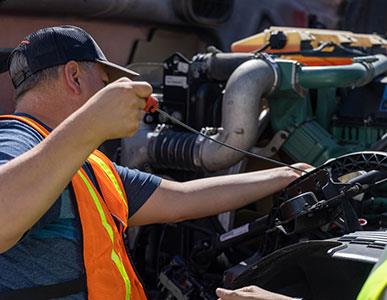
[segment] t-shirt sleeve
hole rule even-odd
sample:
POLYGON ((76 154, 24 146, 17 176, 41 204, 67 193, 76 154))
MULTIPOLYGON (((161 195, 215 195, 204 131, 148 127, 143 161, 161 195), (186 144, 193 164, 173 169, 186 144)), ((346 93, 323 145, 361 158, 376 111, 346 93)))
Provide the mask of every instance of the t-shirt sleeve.
POLYGON ((137 212, 153 193, 161 183, 161 178, 157 176, 134 169, 130 169, 126 167, 119 166, 115 164, 116 169, 122 181, 127 197, 128 201, 129 213, 129 218, 137 212))
POLYGON ((3 164, 31 149, 36 145, 42 140, 35 130, 26 127, 21 124, 13 124, 8 126, 7 130, 0 130, 0 164, 3 164))

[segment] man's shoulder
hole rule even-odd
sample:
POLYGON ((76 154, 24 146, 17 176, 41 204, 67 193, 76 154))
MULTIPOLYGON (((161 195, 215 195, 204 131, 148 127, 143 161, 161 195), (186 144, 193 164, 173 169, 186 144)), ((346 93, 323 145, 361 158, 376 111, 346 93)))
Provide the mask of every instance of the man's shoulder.
POLYGON ((40 141, 43 139, 41 136, 35 129, 23 122, 15 119, 4 119, 0 120, 0 136, 8 136, 17 134, 13 137, 16 139, 21 136, 28 137, 31 139, 36 139, 34 140, 40 141))
POLYGON ((17 120, 6 119, 4 120, 0 120, 0 163, 3 163, 22 154, 27 151, 31 149, 44 139, 41 136, 37 131, 26 124, 22 122, 17 120))

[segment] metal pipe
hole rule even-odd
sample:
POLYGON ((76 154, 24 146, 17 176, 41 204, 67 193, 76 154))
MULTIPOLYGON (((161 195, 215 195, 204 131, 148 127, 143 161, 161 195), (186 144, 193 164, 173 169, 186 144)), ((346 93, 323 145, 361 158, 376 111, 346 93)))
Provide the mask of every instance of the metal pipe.
POLYGON ((195 0, 186 1, 176 0, 104 0, 81 1, 79 0, 42 0, 38 1, 30 0, 13 0, 11 1, 0 1, 0 8, 2 12, 9 13, 22 13, 42 15, 77 16, 83 18, 94 18, 118 20, 137 21, 150 23, 176 25, 185 26, 206 27, 219 25, 227 21, 233 10, 233 1, 229 0, 218 3, 218 1, 204 1, 206 5, 197 5, 195 0))
POLYGON ((109 18, 116 20, 142 21, 154 23, 161 23, 177 25, 183 25, 187 23, 176 14, 174 7, 173 0, 160 1, 158 0, 117 0, 113 1, 109 0, 96 0, 90 1, 68 0, 57 1, 45 0, 38 1, 28 0, 15 0, 13 1, 1 1, 0 6, 2 12, 17 13, 40 14, 45 15, 49 14, 54 15, 62 15, 78 16, 84 18, 100 18, 104 19, 109 18))
POLYGON ((354 63, 350 65, 339 66, 303 67, 298 71, 298 83, 305 88, 341 87, 355 87, 362 86, 370 82, 375 77, 386 72, 387 72, 387 56, 378 54, 374 56, 366 57, 354 58, 354 63))
POLYGON ((154 131, 154 127, 146 124, 142 123, 139 129, 136 134, 129 138, 123 138, 121 141, 121 159, 120 164, 127 166, 131 168, 143 168, 146 163, 149 163, 149 159, 148 150, 150 137, 154 131))
POLYGON ((244 62, 254 58, 254 54, 250 53, 210 53, 212 54, 198 55, 193 59, 199 62, 201 61, 205 62, 203 63, 201 72, 205 73, 207 78, 211 80, 223 81, 227 81, 234 70, 244 62))
MULTIPOLYGON (((264 96, 271 92, 278 81, 278 74, 273 64, 265 60, 259 59, 252 59, 239 66, 232 74, 227 82, 223 99, 222 108, 222 126, 218 133, 212 137, 219 141, 247 150, 251 148, 259 138, 257 125, 259 113, 260 99, 264 96)), ((241 153, 231 150, 209 140, 199 136, 196 140, 194 151, 194 162, 197 167, 202 167, 209 171, 215 171, 225 169, 237 163, 244 156, 241 153)))

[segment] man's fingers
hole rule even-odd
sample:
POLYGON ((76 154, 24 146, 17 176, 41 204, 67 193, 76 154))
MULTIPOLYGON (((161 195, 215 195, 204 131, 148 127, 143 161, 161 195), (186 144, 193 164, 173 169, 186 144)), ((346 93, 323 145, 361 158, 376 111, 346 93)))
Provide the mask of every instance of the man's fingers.
POLYGON ((239 289, 236 291, 246 292, 250 292, 248 293, 255 292, 259 289, 255 286, 251 285, 252 286, 246 286, 239 289))
POLYGON ((299 169, 304 170, 312 169, 316 168, 311 165, 306 163, 300 162, 298 163, 292 164, 292 166, 297 167, 299 169))
POLYGON ((152 87, 149 83, 142 81, 131 82, 131 84, 137 96, 141 98, 147 98, 151 95, 152 91, 152 87))
POLYGON ((144 81, 132 81, 126 77, 122 77, 114 82, 113 84, 127 88, 132 93, 140 100, 142 100, 138 102, 139 104, 139 108, 144 110, 146 102, 147 98, 151 95, 153 90, 151 85, 148 83, 144 81))
POLYGON ((143 81, 133 81, 126 77, 122 77, 111 83, 112 84, 116 84, 125 86, 127 85, 133 89, 135 91, 136 95, 142 98, 146 98, 150 96, 153 90, 151 85, 147 82, 143 81))
MULTIPOLYGON (((239 289, 234 290, 230 290, 222 288, 217 288, 216 291, 216 295, 220 298, 217 300, 256 300, 261 299, 259 296, 261 295, 260 293, 261 289, 256 286, 246 286, 248 287, 243 287, 239 289)), ((263 298, 262 299, 266 299, 267 298, 263 298)))
POLYGON ((236 296, 234 291, 221 288, 217 288, 216 291, 216 295, 223 300, 231 300, 235 299, 235 295, 236 296))
POLYGON ((132 82, 132 80, 127 77, 122 77, 118 79, 113 82, 132 82))
POLYGON ((144 109, 146 104, 146 100, 145 98, 135 97, 137 98, 132 101, 135 101, 135 107, 142 111, 144 111, 144 109))
POLYGON ((216 291, 216 295, 220 298, 224 300, 230 299, 232 298, 228 298, 228 296, 230 292, 230 290, 228 290, 221 288, 217 288, 216 291))

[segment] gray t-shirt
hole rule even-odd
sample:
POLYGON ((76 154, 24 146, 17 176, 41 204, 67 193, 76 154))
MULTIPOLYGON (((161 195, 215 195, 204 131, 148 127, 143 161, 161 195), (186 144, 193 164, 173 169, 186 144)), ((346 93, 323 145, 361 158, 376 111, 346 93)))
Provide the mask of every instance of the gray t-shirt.
MULTIPOLYGON (((0 255, 0 299, 3 291, 60 283, 81 277, 83 267, 81 233, 80 223, 77 215, 74 210, 72 198, 73 193, 69 185, 58 199, 42 218, 32 227, 16 245, 4 253, 0 255)), ((30 127, 21 122, 14 120, 1 120, 0 125, 0 164, 3 164, 29 150, 43 140, 40 134, 30 127)), ((130 216, 134 214, 146 201, 160 184, 161 179, 153 175, 115 165, 118 173, 122 180, 128 199, 130 216)), ((81 293, 63 298, 61 299, 85 299, 85 294, 81 293)), ((91 171, 89 167, 88 172, 92 178, 91 171)), ((53 172, 56 166, 52 165, 53 172)))

